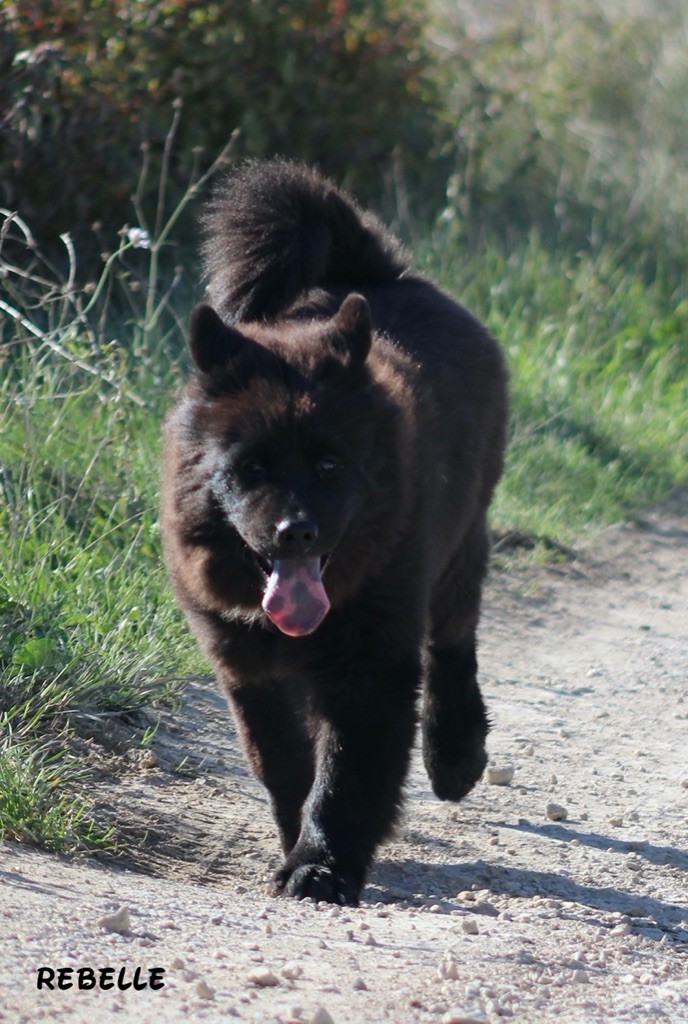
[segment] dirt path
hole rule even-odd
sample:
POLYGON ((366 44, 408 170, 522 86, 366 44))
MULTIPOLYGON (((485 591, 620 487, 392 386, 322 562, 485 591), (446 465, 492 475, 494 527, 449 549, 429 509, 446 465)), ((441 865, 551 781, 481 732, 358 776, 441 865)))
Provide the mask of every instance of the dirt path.
POLYGON ((515 769, 510 785, 481 784, 458 808, 435 800, 416 756, 399 836, 382 849, 359 910, 334 909, 265 898, 262 883, 277 862, 277 843, 264 795, 245 770, 221 700, 205 682, 194 682, 182 714, 163 719, 151 752, 129 754, 115 779, 105 764, 96 785, 96 798, 138 847, 117 865, 69 862, 7 844, 0 852, 0 1021, 121 1021, 313 1021, 357 1024, 479 1021, 562 1022, 688 1022, 688 517, 673 516, 610 532, 574 562, 558 567, 513 569, 492 575, 482 627, 481 672, 495 725, 489 743, 492 765, 515 769), (165 987, 159 990, 36 991, 38 966, 129 969, 165 968, 165 987), (110 933, 97 921, 123 905, 130 909, 130 930, 110 933), (567 808, 565 821, 547 818, 548 802, 567 808))

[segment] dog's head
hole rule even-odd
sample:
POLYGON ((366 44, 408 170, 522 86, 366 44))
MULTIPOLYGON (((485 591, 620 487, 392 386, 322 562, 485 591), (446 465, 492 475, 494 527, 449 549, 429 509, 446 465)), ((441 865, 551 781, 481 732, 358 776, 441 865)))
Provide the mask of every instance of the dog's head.
POLYGON ((242 330, 226 325, 208 305, 197 307, 191 319, 190 348, 206 398, 193 429, 204 433, 205 457, 211 460, 211 499, 223 523, 238 534, 262 579, 262 608, 271 620, 285 634, 299 636, 315 631, 329 609, 328 564, 337 562, 344 540, 360 518, 374 484, 368 454, 374 428, 370 419, 371 387, 365 364, 370 350, 372 326, 367 302, 360 296, 350 294, 332 319, 310 323, 301 321, 272 329, 265 325, 244 325, 242 330))

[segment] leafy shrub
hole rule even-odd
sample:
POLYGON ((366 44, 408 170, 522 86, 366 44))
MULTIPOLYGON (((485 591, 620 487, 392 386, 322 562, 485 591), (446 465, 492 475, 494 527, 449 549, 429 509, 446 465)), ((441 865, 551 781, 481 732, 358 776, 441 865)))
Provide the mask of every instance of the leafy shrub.
POLYGON ((463 236, 495 229, 521 235, 533 229, 571 247, 625 240, 629 258, 682 263, 688 237, 688 174, 683 153, 688 121, 688 71, 681 42, 687 27, 683 0, 627 5, 599 0, 504 0, 488 8, 479 0, 237 0, 17 0, 5 6, 4 32, 0 32, 0 103, 4 112, 0 137, 0 204, 19 209, 41 240, 100 221, 111 230, 132 217, 129 199, 137 187, 143 142, 149 181, 158 180, 173 102, 182 100, 183 110, 170 169, 172 193, 182 194, 195 163, 204 166, 237 127, 242 131, 234 156, 287 155, 317 163, 367 201, 392 209, 405 224, 443 212, 463 236))
POLYGON ((234 128, 241 129, 241 153, 251 156, 279 153, 319 163, 328 172, 352 185, 364 199, 381 191, 382 172, 394 164, 411 181, 419 179, 436 144, 438 96, 429 74, 431 59, 423 38, 422 8, 413 0, 276 0, 212 2, 205 0, 18 0, 8 5, 2 44, 4 136, 0 153, 0 187, 4 205, 19 209, 40 237, 105 219, 117 228, 128 215, 128 200, 136 187, 142 142, 150 143, 151 178, 155 179, 174 100, 184 103, 173 179, 182 190, 196 146, 213 155, 224 145, 234 128))

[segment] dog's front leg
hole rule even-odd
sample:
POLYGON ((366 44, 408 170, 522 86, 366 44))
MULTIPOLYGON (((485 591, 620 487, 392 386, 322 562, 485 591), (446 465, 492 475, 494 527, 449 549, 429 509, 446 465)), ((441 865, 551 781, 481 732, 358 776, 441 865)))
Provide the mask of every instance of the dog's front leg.
POLYGON ((402 787, 408 767, 416 721, 415 703, 421 675, 420 657, 417 652, 394 656, 379 651, 357 660, 356 665, 330 680, 325 691, 319 690, 315 701, 319 722, 316 747, 316 779, 303 809, 300 837, 275 877, 275 891, 289 896, 356 906, 377 844, 391 831, 399 808, 402 787))
POLYGON ((314 774, 312 744, 304 723, 298 715, 289 696, 287 680, 264 680, 259 683, 242 685, 233 682, 228 688, 228 697, 249 766, 268 790, 274 816, 279 829, 282 847, 285 854, 292 849, 300 833, 302 805, 312 787, 314 774))

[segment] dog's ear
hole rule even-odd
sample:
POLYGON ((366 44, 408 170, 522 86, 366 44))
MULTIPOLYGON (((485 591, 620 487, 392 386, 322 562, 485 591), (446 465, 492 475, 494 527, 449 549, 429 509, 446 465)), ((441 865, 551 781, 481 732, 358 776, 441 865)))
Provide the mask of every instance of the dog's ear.
POLYGON ((230 360, 235 359, 247 344, 248 340, 238 330, 225 324, 212 307, 206 304, 199 304, 193 310, 190 318, 189 339, 189 347, 194 363, 202 372, 211 373, 226 366, 230 360))
POLYGON ((361 294, 351 293, 344 300, 331 322, 331 340, 335 349, 348 355, 352 363, 362 364, 366 359, 370 350, 372 338, 372 321, 370 309, 367 301, 361 294))

